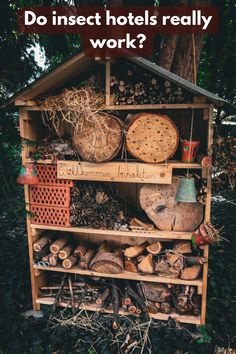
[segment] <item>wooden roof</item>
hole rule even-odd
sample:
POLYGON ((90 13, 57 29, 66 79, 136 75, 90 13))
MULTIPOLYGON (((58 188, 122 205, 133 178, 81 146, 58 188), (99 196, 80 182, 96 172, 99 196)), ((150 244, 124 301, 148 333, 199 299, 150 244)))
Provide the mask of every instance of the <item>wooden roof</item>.
MULTIPOLYGON (((96 60, 91 57, 87 56, 82 52, 74 56, 54 69, 46 73, 24 88, 16 93, 3 103, 1 107, 3 108, 10 104, 11 104, 20 99, 31 100, 43 95, 63 85, 67 82, 87 72, 87 73, 91 72, 100 65, 96 60)), ((126 60, 130 61, 170 81, 198 96, 205 96, 209 102, 222 107, 227 101, 208 91, 174 74, 169 71, 142 57, 127 57, 126 60)))

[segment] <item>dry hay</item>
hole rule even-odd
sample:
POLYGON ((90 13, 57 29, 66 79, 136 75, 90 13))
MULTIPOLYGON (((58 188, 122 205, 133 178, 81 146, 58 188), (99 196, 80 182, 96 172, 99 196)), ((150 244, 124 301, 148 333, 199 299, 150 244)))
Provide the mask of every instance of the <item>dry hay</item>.
POLYGON ((48 96, 47 98, 40 102, 40 107, 43 111, 43 120, 45 124, 51 123, 60 138, 60 123, 64 121, 70 124, 75 128, 78 129, 78 124, 83 124, 83 121, 87 121, 94 122, 96 119, 96 113, 105 108, 105 99, 103 94, 95 92, 92 88, 73 88, 64 90, 61 94, 53 96, 48 96))

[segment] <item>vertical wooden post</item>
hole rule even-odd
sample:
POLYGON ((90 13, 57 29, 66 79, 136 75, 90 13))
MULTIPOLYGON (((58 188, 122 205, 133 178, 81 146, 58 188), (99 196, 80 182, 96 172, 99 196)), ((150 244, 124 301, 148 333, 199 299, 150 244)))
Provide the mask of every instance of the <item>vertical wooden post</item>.
MULTIPOLYGON (((201 324, 205 324, 206 314, 206 309, 207 287, 208 267, 208 263, 205 263, 203 267, 203 283, 202 296, 201 317, 201 324)), ((205 215, 205 219, 206 221, 210 221, 211 204, 211 182, 212 178, 211 173, 212 173, 211 168, 208 168, 207 175, 207 195, 206 202, 205 215)), ((214 105, 210 105, 209 113, 208 130, 208 156, 212 156, 213 133, 213 113, 214 105)), ((203 256, 208 258, 209 254, 209 245, 205 245, 203 253, 205 255, 203 256)))
MULTIPOLYGON (((34 275, 33 262, 33 250, 32 245, 33 241, 30 224, 30 218, 28 214, 27 213, 26 220, 27 227, 28 243, 29 258, 30 268, 31 281, 32 295, 32 300, 33 308, 34 310, 38 310, 40 309, 40 305, 36 303, 37 292, 37 288, 36 279, 34 275)), ((27 135, 27 124, 29 112, 25 110, 23 109, 25 108, 20 108, 19 114, 21 115, 19 116, 20 122, 20 134, 22 138, 26 137, 27 135)), ((25 185, 24 188, 25 201, 25 205, 26 211, 29 211, 29 204, 30 200, 29 195, 30 191, 29 190, 29 186, 25 185)), ((25 164, 26 160, 28 156, 29 147, 25 146, 22 146, 22 164, 25 164)))
POLYGON ((110 104, 110 79, 111 71, 110 73, 111 67, 111 65, 110 58, 107 58, 106 61, 106 68, 105 72, 106 78, 105 77, 106 89, 106 95, 105 102, 106 106, 109 106, 110 104))

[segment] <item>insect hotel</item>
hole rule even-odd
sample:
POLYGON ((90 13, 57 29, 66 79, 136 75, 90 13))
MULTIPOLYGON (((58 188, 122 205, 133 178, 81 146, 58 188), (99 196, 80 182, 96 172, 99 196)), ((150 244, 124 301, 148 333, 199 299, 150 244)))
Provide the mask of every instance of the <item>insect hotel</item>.
POLYGON ((114 60, 107 59, 103 61, 90 58, 82 52, 40 78, 10 99, 20 108, 20 129, 22 140, 22 165, 18 182, 24 184, 26 209, 33 306, 38 311, 42 304, 65 307, 69 306, 93 311, 113 314, 112 326, 115 330, 119 325, 119 316, 130 315, 165 320, 171 317, 177 321, 198 325, 205 324, 209 244, 218 241, 219 235, 210 222, 211 184, 211 151, 213 131, 212 127, 214 106, 223 105, 225 101, 143 58, 134 57, 114 60))

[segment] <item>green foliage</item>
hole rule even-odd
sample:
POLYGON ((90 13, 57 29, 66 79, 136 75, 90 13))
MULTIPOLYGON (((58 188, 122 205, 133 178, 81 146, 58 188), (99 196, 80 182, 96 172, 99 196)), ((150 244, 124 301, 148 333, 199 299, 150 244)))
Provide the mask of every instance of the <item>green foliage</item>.
POLYGON ((218 8, 220 16, 220 28, 216 34, 207 35, 202 53, 198 76, 198 84, 210 91, 215 93, 233 103, 235 103, 236 92, 236 88, 235 84, 236 80, 236 73, 235 69, 236 65, 236 56, 235 52, 236 44, 236 20, 234 15, 235 7, 235 1, 231 0, 227 0, 221 1, 217 0, 213 0, 211 5, 215 5, 218 8))
POLYGON ((212 337, 208 334, 205 326, 199 326, 198 331, 199 331, 199 335, 200 335, 198 339, 197 338, 197 342, 198 344, 209 343, 212 341, 212 337))

